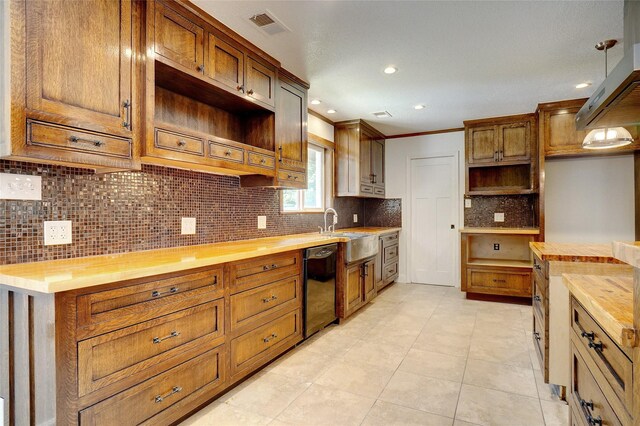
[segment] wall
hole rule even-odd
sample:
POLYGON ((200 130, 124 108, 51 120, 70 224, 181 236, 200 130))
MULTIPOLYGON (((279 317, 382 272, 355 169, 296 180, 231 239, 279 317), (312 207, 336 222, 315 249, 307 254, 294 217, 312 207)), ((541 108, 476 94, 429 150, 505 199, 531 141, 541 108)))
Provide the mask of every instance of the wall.
POLYGON ((537 197, 534 193, 533 195, 511 195, 489 196, 478 196, 470 197, 471 201, 471 208, 464 208, 464 227, 502 227, 511 228, 534 227, 538 226, 535 219, 535 210, 537 207, 537 197), (504 222, 495 222, 494 217, 494 213, 500 213, 504 213, 504 222))
POLYGON ((634 240, 634 167, 632 155, 605 157, 562 159, 546 159, 545 168, 545 240, 551 242, 602 243, 609 243, 615 240, 634 240))
MULTIPOLYGON (((462 205, 462 199, 464 192, 464 131, 440 134, 407 138, 390 139, 386 141, 385 157, 386 165, 386 189, 387 197, 400 199, 401 205, 406 207, 401 221, 403 229, 400 234, 400 275, 398 281, 406 282, 409 277, 407 267, 409 244, 408 232, 411 220, 409 211, 407 207, 410 196, 408 189, 409 174, 408 169, 410 158, 422 158, 431 156, 452 155, 458 156, 459 166, 459 190, 460 210, 458 224, 463 224, 462 205)), ((459 286, 459 251, 456 249, 457 258, 454 262, 456 273, 456 285, 459 286)), ((459 234, 456 233, 455 247, 459 247, 459 234)))
POLYGON ((308 116, 308 132, 316 135, 333 142, 334 140, 334 127, 330 124, 310 114, 308 116))

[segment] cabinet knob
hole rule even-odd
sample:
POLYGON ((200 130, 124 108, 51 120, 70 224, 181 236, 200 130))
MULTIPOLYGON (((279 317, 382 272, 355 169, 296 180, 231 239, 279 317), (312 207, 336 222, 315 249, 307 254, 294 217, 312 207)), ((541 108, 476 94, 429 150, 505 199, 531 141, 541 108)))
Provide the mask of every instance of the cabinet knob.
POLYGON ((202 73, 204 73, 205 69, 205 65, 203 64, 197 66, 197 70, 202 73))
POLYGON ((227 156, 227 157, 231 156, 232 152, 230 150, 226 150, 228 151, 225 151, 225 156, 227 156))
POLYGON ((182 147, 186 146, 186 142, 183 140, 179 140, 177 143, 178 146, 182 147))
POLYGON ((541 297, 539 295, 535 295, 534 298, 535 301, 540 302, 541 302, 541 297))
POLYGON ((266 160, 264 158, 260 160, 260 164, 266 164, 266 160))
POLYGON ((244 93, 245 91, 245 89, 243 85, 238 85, 236 88, 236 90, 241 92, 244 93))
POLYGON ((533 334, 535 339, 538 341, 542 340, 541 339, 540 334, 539 332, 534 332, 533 334))
POLYGON ((253 95, 254 93, 253 89, 249 89, 246 93, 249 95, 253 95))

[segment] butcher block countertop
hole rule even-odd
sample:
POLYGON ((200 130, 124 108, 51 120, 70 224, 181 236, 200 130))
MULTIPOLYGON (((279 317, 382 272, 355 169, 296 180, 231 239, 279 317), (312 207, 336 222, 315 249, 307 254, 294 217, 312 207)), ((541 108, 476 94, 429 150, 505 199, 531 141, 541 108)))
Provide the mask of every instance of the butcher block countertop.
POLYGON ((529 245, 534 254, 542 260, 547 261, 580 262, 607 263, 621 264, 624 263, 614 257, 611 244, 585 244, 563 243, 539 242, 530 242, 529 245))
POLYGON ((374 234, 383 235, 392 233, 397 232, 402 229, 398 227, 356 227, 352 228, 339 229, 335 232, 343 232, 366 233, 370 233, 374 234))
POLYGON ((616 343, 623 348, 633 348, 637 343, 633 326, 633 277, 580 275, 574 274, 564 274, 563 281, 571 293, 616 343))
MULTIPOLYGON (((338 242, 347 242, 348 238, 340 236, 321 235, 317 233, 308 233, 210 244, 140 251, 111 255, 106 255, 18 264, 0 266, 0 287, 5 286, 40 293, 54 293, 121 281, 203 267, 272 254, 338 242)), ((401 228, 351 228, 337 230, 337 232, 361 232, 381 234, 397 231, 401 228)))
POLYGON ((509 234, 532 235, 538 235, 540 232, 538 228, 498 228, 494 227, 472 228, 461 228, 459 233, 492 234, 509 234))

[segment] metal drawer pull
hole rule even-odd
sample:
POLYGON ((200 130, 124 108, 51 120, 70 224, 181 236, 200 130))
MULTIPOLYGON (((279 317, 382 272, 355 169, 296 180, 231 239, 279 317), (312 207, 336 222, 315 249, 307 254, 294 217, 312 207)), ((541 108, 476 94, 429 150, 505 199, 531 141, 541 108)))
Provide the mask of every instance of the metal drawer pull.
POLYGON ((533 301, 541 302, 541 297, 539 295, 535 295, 533 299, 535 300, 533 301))
POLYGON ((595 333, 593 332, 588 332, 584 331, 581 333, 581 337, 586 338, 590 341, 593 341, 595 338, 595 333))
POLYGON ((186 146, 186 142, 183 140, 179 140, 178 142, 177 140, 177 144, 179 147, 183 147, 186 146))
POLYGON ((161 292, 157 291, 153 291, 151 295, 153 297, 157 297, 164 294, 171 294, 175 293, 179 291, 179 288, 177 287, 172 287, 167 291, 161 292))
POLYGON ((260 164, 266 164, 266 160, 264 158, 260 160, 260 164))
POLYGON ((267 298, 264 298, 262 299, 263 303, 267 303, 274 300, 276 300, 279 298, 275 295, 273 295, 267 298))
POLYGON ((603 349, 603 343, 601 342, 597 343, 593 341, 590 341, 588 345, 588 346, 596 351, 601 352, 603 349))
POLYGON ((540 333, 538 332, 534 332, 533 334, 535 339, 538 341, 542 340, 541 339, 540 333))
POLYGON ((581 398, 578 394, 578 398, 580 405, 584 410, 585 418, 588 424, 592 426, 602 426, 602 418, 599 416, 594 418, 591 411, 594 409, 594 404, 592 400, 588 402, 581 398))
POLYGON ((493 279, 493 282, 498 283, 506 283, 506 280, 502 279, 493 279))
POLYGON ((126 117, 124 122, 123 123, 123 127, 130 129, 130 124, 131 126, 130 119, 130 111, 131 103, 128 99, 123 102, 123 106, 124 108, 126 113, 126 117))
POLYGON ((170 334, 164 337, 155 337, 153 338, 153 342, 154 344, 158 344, 165 340, 175 337, 176 337, 180 336, 180 332, 174 331, 173 330, 170 334))
POLYGON ((84 142, 90 143, 97 147, 101 147, 105 144, 103 141, 86 139, 75 136, 70 136, 69 141, 73 143, 84 142))
POLYGON ((244 93, 245 91, 245 89, 243 85, 238 85, 236 88, 236 90, 241 92, 244 93))
POLYGON ((178 386, 174 386, 171 391, 164 395, 159 395, 155 396, 154 401, 156 403, 160 403, 160 402, 174 394, 176 394, 182 391, 182 387, 178 386))
POLYGON ((534 269, 541 270, 541 266, 539 264, 535 263, 534 264, 534 269))
POLYGON ((273 339, 277 338, 277 334, 274 333, 269 336, 265 338, 263 338, 263 342, 266 343, 270 342, 273 339))
POLYGON ((602 426, 603 422, 602 423, 602 418, 599 416, 595 418, 593 416, 589 415, 587 418, 588 423, 593 426, 602 426))
POLYGON ((580 403, 581 407, 585 407, 585 408, 593 410, 594 409, 594 405, 592 401, 588 402, 583 399, 580 399, 580 403))
POLYGON ((229 155, 230 157, 232 153, 231 150, 227 150, 226 152, 225 150, 225 156, 229 157, 229 155))
POLYGON ((252 95, 254 94, 254 90, 253 89, 249 89, 247 92, 248 95, 252 95))

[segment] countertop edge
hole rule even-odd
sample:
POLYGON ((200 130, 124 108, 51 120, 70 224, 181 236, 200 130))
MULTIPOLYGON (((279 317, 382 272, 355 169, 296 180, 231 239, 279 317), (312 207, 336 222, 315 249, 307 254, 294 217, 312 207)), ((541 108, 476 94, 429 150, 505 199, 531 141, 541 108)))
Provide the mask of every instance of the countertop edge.
POLYGON ((458 229, 461 234, 468 234, 472 233, 481 234, 507 234, 530 235, 539 235, 541 231, 537 228, 509 228, 487 227, 485 228, 475 227, 463 228, 458 229))
POLYGON ((609 256, 574 254, 558 254, 543 252, 538 246, 545 243, 543 242, 530 242, 529 247, 537 257, 544 261, 576 262, 593 263, 622 264, 626 263, 616 258, 613 253, 609 256))

